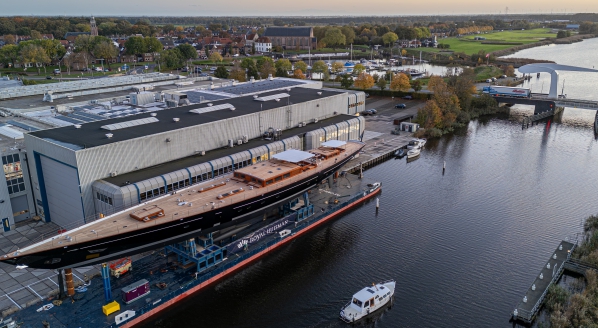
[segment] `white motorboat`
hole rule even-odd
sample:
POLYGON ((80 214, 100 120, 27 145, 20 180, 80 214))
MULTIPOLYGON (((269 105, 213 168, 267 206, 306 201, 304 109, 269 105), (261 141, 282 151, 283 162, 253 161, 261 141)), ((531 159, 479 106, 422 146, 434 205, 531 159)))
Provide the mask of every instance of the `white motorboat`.
POLYGON ((420 150, 419 148, 415 148, 410 150, 407 152, 407 159, 409 159, 417 157, 420 155, 420 150))
POLYGON ((425 138, 421 138, 419 139, 420 147, 422 150, 425 145, 427 141, 427 139, 425 138))
POLYGON ((370 287, 366 287, 354 294, 352 300, 343 307, 340 312, 340 318, 347 323, 355 322, 373 313, 391 301, 395 291, 395 280, 389 280, 376 284, 374 284, 370 287))
POLYGON ((408 150, 415 149, 419 149, 421 148, 420 139, 413 139, 408 143, 407 148, 408 150))

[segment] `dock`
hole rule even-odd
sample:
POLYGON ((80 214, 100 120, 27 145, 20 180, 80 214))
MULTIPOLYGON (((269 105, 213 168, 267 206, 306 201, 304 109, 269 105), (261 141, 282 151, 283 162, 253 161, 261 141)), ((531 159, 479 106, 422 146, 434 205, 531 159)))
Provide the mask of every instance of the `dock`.
MULTIPOLYGON (((372 199, 381 192, 380 188, 372 190, 367 179, 359 179, 350 173, 333 181, 331 180, 311 190, 308 197, 312 211, 298 219, 297 213, 278 219, 274 223, 286 218, 293 221, 284 227, 286 233, 270 232, 263 235, 258 242, 250 243, 240 251, 226 254, 224 258, 199 272, 192 266, 183 267, 183 263, 179 263, 180 256, 165 249, 156 250, 151 254, 133 262, 133 271, 117 278, 110 277, 113 297, 120 305, 120 310, 107 316, 102 313, 102 308, 106 303, 102 279, 98 277, 93 279, 85 292, 77 292, 73 297, 62 300, 61 306, 56 306, 46 311, 36 312, 37 309, 57 299, 50 297, 34 305, 17 312, 9 316, 24 327, 40 327, 45 320, 51 327, 79 327, 83 321, 90 327, 130 327, 173 305, 177 302, 235 272, 259 258, 332 219, 372 199), (144 278, 149 281, 150 290, 149 294, 129 304, 122 301, 120 295, 120 289, 144 278)), ((213 244, 223 250, 232 248, 246 237, 226 238, 213 244)), ((296 204, 301 202, 299 194, 296 204)))
POLYGON ((549 288, 553 284, 557 283, 564 271, 567 264, 571 258, 571 254, 577 245, 567 241, 562 241, 552 254, 524 295, 522 299, 516 307, 512 314, 513 320, 522 322, 529 324, 533 322, 544 301, 549 288))
POLYGON ((524 129, 530 126, 531 125, 533 126, 535 122, 539 121, 546 118, 557 115, 563 111, 565 107, 555 107, 555 109, 537 114, 534 115, 530 117, 525 117, 522 121, 522 129, 524 129))

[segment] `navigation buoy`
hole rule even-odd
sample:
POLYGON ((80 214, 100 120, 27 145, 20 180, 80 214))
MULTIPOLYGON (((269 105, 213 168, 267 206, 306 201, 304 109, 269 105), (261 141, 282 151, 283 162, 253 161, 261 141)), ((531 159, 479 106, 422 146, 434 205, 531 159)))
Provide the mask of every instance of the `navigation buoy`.
POLYGON ((376 209, 378 209, 380 205, 379 200, 379 198, 376 198, 376 209))
POLYGON ((442 168, 443 175, 445 173, 446 163, 446 161, 444 161, 443 164, 443 170, 442 168))

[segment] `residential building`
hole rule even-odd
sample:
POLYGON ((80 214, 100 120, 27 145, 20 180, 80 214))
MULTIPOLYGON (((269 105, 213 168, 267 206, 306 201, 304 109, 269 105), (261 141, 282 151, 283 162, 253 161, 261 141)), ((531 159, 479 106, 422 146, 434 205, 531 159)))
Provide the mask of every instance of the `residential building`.
POLYGON ((271 52, 272 50, 272 43, 269 37, 259 37, 255 43, 255 51, 264 53, 265 52, 271 52))

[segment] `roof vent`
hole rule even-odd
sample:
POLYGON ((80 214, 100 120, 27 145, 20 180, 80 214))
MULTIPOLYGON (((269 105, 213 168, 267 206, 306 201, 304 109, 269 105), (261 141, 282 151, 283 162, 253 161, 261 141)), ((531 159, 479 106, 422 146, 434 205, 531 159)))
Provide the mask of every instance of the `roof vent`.
POLYGON ((214 105, 212 103, 208 103, 207 106, 210 107, 214 105))
POLYGON ((150 116, 155 117, 158 115, 155 113, 150 113, 150 116))
POLYGON ((175 122, 179 122, 180 119, 178 118, 173 118, 174 123, 175 122))
POLYGON ((235 107, 231 107, 230 110, 233 111, 236 109, 235 107))
POLYGON ((254 95, 253 97, 254 99, 258 98, 258 95, 254 95))
POLYGON ((317 92, 318 95, 321 95, 323 93, 321 92, 317 92))
POLYGON ((275 100, 278 102, 281 100, 278 98, 275 100))
POLYGON ((113 136, 113 134, 112 133, 108 133, 106 134, 105 134, 107 138, 112 138, 113 136))
POLYGON ((80 124, 76 124, 73 126, 77 129, 80 129, 81 127, 81 125, 80 124))

